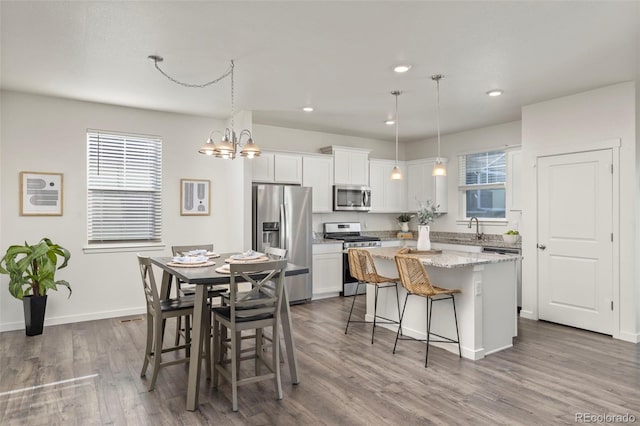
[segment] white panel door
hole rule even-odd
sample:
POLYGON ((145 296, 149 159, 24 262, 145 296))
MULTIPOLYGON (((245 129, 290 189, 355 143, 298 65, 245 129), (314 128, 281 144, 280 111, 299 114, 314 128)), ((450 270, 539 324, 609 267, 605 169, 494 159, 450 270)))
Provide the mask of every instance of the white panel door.
POLYGON ((613 176, 611 171, 612 153, 610 149, 538 158, 538 244, 539 318, 550 321, 612 335, 613 327, 612 299, 613 295, 613 248, 611 238, 613 226, 612 201, 613 176))

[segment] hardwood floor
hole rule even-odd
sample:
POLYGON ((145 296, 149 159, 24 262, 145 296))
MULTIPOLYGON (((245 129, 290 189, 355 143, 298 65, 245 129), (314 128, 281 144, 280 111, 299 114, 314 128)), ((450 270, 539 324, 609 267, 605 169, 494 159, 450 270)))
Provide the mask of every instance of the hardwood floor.
MULTIPOLYGON (((161 370, 155 390, 147 393, 148 380, 139 377, 145 343, 145 323, 138 316, 47 327, 42 336, 26 337, 22 331, 0 333, 0 425, 118 425, 279 424, 373 425, 424 424, 573 424, 577 413, 632 415, 640 423, 640 346, 615 340, 606 336, 543 322, 520 320, 520 332, 514 347, 475 362, 459 359, 456 355, 435 347, 430 348, 429 369, 424 369, 425 344, 402 340, 395 356, 391 352, 395 334, 382 328, 377 328, 375 345, 370 343, 370 324, 353 324, 345 337, 344 328, 351 298, 335 298, 292 307, 302 382, 296 386, 290 385, 288 369, 283 367, 284 399, 277 402, 272 384, 267 382, 244 386, 239 389, 239 413, 231 412, 230 388, 225 384, 216 392, 205 379, 201 384, 200 409, 195 412, 185 412, 187 367, 179 364, 161 370)), ((360 303, 358 315, 364 314, 360 303)))

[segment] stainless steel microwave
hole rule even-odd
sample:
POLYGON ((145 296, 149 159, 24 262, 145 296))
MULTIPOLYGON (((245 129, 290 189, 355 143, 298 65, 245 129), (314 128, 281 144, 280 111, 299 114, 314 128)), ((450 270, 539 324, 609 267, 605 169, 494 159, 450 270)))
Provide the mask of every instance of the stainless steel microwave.
POLYGON ((334 195, 333 193, 334 206, 333 211, 369 211, 371 208, 371 188, 366 186, 352 185, 334 185, 334 195))

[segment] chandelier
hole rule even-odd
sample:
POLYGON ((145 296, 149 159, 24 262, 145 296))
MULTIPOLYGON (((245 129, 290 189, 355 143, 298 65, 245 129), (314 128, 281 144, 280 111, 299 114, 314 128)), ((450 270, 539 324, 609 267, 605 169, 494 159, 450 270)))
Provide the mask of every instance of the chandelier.
POLYGON ((216 83, 230 75, 231 81, 231 126, 226 128, 222 134, 222 138, 219 143, 215 143, 212 138, 213 134, 219 132, 214 130, 210 134, 206 142, 198 151, 199 153, 225 159, 235 159, 240 149, 239 155, 243 157, 252 158, 259 156, 261 152, 260 149, 253 140, 251 131, 247 129, 242 129, 237 135, 234 129, 234 117, 235 113, 234 92, 234 61, 230 60, 230 68, 224 74, 217 78, 208 82, 201 84, 193 84, 181 82, 165 73, 159 66, 158 63, 163 61, 163 57, 156 55, 150 55, 149 59, 153 60, 156 69, 171 81, 184 87, 197 88, 203 88, 216 83), (242 141, 242 136, 247 136, 246 141, 242 141))

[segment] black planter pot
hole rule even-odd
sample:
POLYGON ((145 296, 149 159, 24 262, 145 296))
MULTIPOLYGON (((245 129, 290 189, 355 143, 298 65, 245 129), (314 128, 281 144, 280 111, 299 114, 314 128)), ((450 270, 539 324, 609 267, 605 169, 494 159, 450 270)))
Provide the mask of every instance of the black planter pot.
POLYGON ((23 303, 25 322, 26 336, 33 336, 42 334, 43 330, 44 321, 47 298, 47 296, 36 296, 31 295, 23 297, 23 303))

